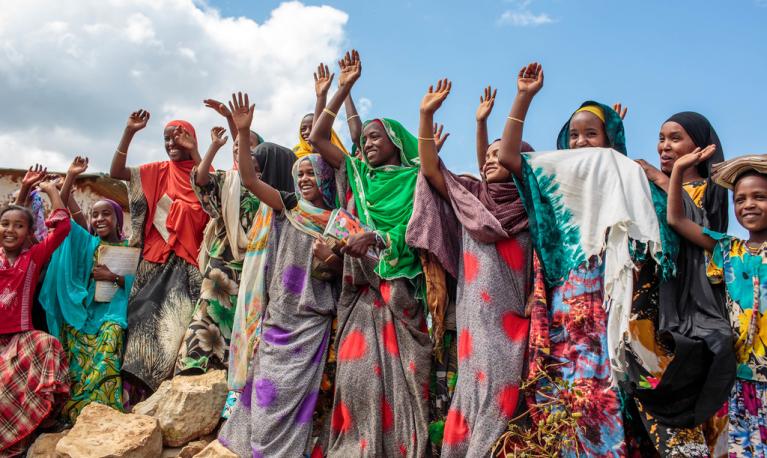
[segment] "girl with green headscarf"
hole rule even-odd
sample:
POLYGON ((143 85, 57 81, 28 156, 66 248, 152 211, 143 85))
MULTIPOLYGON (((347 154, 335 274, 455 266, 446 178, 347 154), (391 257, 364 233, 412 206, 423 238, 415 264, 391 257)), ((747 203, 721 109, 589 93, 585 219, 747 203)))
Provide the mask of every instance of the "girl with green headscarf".
POLYGON ((665 221, 665 198, 650 186, 641 167, 626 156, 625 136, 620 115, 603 104, 588 100, 570 116, 557 137, 557 151, 538 154, 519 154, 525 116, 533 98, 543 85, 543 72, 540 64, 534 63, 522 68, 517 79, 518 91, 507 120, 501 142, 500 163, 513 172, 528 214, 530 231, 541 267, 530 299, 531 313, 529 378, 537 379, 531 412, 535 421, 545 421, 555 412, 579 413, 574 419, 578 427, 554 439, 563 456, 623 456, 627 454, 621 396, 618 384, 627 380, 627 353, 636 354, 639 362, 656 371, 663 363, 647 346, 648 342, 633 340, 632 315, 637 302, 649 309, 657 291, 657 278, 673 275, 675 240, 665 221), (558 400, 555 404, 541 407, 545 400, 541 392, 558 400))
MULTIPOLYGON (((315 124, 310 139, 316 151, 337 170, 336 181, 342 184, 348 182, 359 219, 375 231, 349 237, 345 246, 344 280, 338 306, 337 363, 334 405, 328 454, 332 456, 424 456, 428 446, 428 386, 430 369, 431 345, 425 322, 423 303, 417 294, 424 273, 417 252, 405 243, 405 234, 413 207, 413 199, 419 168, 417 139, 398 122, 390 119, 375 119, 365 123, 360 143, 362 150, 361 158, 346 156, 328 140, 333 119, 361 72, 360 56, 353 50, 340 63, 339 88, 315 124), (365 255, 372 246, 380 249, 379 259, 375 262, 365 255)), ((343 197, 346 185, 338 188, 343 197)))

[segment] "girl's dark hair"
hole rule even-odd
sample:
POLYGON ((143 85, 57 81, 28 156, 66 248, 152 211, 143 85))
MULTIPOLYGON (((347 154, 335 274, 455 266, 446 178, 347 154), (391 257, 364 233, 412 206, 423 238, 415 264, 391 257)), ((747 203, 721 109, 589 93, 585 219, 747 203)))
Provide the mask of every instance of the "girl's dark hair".
POLYGON ((0 217, 2 217, 6 212, 11 211, 20 211, 25 214, 28 220, 28 225, 31 231, 34 225, 34 215, 30 209, 26 207, 13 204, 10 204, 5 206, 0 209, 0 217))

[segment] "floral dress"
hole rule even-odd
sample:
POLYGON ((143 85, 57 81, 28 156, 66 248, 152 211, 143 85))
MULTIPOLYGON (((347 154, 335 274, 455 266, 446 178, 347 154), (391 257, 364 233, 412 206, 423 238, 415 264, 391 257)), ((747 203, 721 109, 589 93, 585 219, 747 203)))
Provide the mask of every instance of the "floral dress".
POLYGON ((705 229, 704 233, 717 241, 709 264, 707 273, 712 283, 725 283, 731 324, 736 340, 734 348, 737 362, 737 379, 729 400, 728 451, 730 457, 767 457, 767 244, 763 244, 757 249, 749 248, 747 241, 705 229))
MULTIPOLYGON (((209 214, 211 219, 205 233, 201 258, 206 258, 208 262, 200 263, 200 269, 203 275, 200 297, 197 302, 192 320, 185 334, 179 353, 176 365, 176 373, 192 370, 205 371, 212 368, 227 368, 230 339, 243 261, 242 256, 235 256, 229 242, 223 209, 224 193, 231 192, 225 185, 227 174, 236 172, 217 171, 211 174, 209 184, 200 187, 195 183, 196 168, 192 177, 192 186, 205 212, 209 214)), ((239 186, 239 223, 244 231, 250 229, 260 202, 247 188, 239 186)))

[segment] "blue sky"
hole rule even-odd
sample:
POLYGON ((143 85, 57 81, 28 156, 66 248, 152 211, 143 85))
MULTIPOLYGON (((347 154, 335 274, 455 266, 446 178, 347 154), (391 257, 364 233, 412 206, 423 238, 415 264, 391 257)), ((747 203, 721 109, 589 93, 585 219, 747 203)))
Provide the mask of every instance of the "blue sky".
MULTIPOLYGON (((609 104, 619 100, 630 107, 626 125, 629 155, 657 164, 656 144, 659 127, 673 112, 695 110, 708 117, 720 135, 727 157, 748 153, 767 153, 767 143, 763 134, 767 120, 767 1, 658 1, 540 0, 521 2, 479 0, 472 2, 440 1, 393 1, 383 2, 337 1, 328 3, 350 14, 346 29, 347 46, 359 49, 363 59, 363 75, 353 93, 373 101, 371 115, 395 117, 416 130, 420 98, 430 83, 443 76, 453 79, 453 92, 437 116, 452 134, 441 154, 451 169, 474 171, 474 112, 482 87, 488 83, 498 87, 498 98, 489 125, 490 135, 498 137, 516 90, 515 76, 521 66, 535 59, 543 64, 546 77, 545 86, 530 109, 524 137, 538 150, 554 149, 554 138, 572 110, 588 98, 609 104), (517 25, 501 19, 506 11, 540 19, 543 24, 517 25)), ((278 2, 238 2, 227 0, 211 3, 227 15, 247 15, 259 22, 278 2)))
MULTIPOLYGON (((767 141, 760 135, 767 120, 767 1, 647 1, 641 2, 542 0, 528 3, 478 0, 469 8, 466 1, 394 1, 384 2, 341 1, 304 3, 311 4, 330 4, 348 13, 347 34, 348 46, 357 48, 363 56, 363 75, 354 92, 373 100, 372 114, 394 117, 416 130, 420 98, 429 84, 443 76, 453 79, 453 91, 437 118, 452 132, 443 154, 450 167, 473 169, 474 113, 482 87, 489 83, 499 88, 498 100, 490 123, 490 134, 498 136, 516 90, 516 74, 521 66, 536 59, 544 65, 546 83, 528 114, 525 137, 538 150, 553 149, 555 135, 572 110, 584 100, 593 99, 609 104, 618 100, 629 106, 626 128, 630 155, 657 162, 656 144, 659 127, 666 118, 677 111, 692 110, 706 114, 720 135, 727 157, 745 153, 767 153, 767 141), (547 15, 553 22, 536 26, 516 26, 499 22, 504 11, 528 11, 534 15, 547 15)), ((279 2, 238 2, 227 0, 211 2, 226 15, 246 15, 260 22, 279 2)))

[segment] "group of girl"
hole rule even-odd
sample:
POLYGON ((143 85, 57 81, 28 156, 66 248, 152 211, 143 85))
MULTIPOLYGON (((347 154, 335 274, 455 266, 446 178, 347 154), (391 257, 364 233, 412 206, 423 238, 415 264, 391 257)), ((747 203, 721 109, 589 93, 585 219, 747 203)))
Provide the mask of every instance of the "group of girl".
POLYGON ((298 145, 292 150, 263 140, 252 128, 254 109, 247 94, 236 93, 228 104, 206 99, 205 104, 225 117, 234 142, 234 169, 216 172, 211 164, 227 140, 225 128, 212 128, 209 151, 201 158, 194 128, 185 121, 170 121, 164 131, 167 161, 126 168, 130 140, 151 119, 147 111, 132 112, 112 162, 110 176, 128 182, 131 240, 124 236, 121 206, 107 199, 96 202, 85 217, 70 194, 75 178, 87 169, 87 159, 76 157, 64 180, 52 182, 43 168, 29 169, 16 202, 0 213, 0 412, 0 451, 17 449, 59 412, 71 424, 90 401, 127 411, 172 376, 226 368, 230 392, 218 441, 239 456, 552 456, 767 456, 767 300, 767 183, 767 158, 758 154, 725 161, 721 144, 708 119, 692 111, 675 114, 661 125, 658 144, 660 168, 628 158, 622 110, 587 100, 569 117, 556 138, 557 152, 537 153, 521 138, 529 107, 544 81, 540 64, 524 66, 517 77, 517 93, 500 138, 490 143, 486 124, 496 97, 488 86, 477 110, 477 159, 481 177, 450 172, 437 156, 446 138, 433 118, 452 90, 449 79, 429 88, 421 103, 417 136, 391 118, 360 122, 350 92, 362 72, 356 50, 341 58, 337 92, 327 100, 333 76, 326 65, 316 69, 316 110, 301 120, 298 145), (102 245, 139 246, 142 256, 135 275, 115 275, 95 255, 102 245), (47 194, 52 204, 46 232, 25 204, 33 188, 47 194), (322 235, 337 216, 354 214, 363 230, 338 240, 322 235), (344 104, 353 143, 350 154, 331 127, 344 104), (736 219, 749 233, 748 241, 727 235, 729 189, 733 191, 736 219), (117 291, 110 303, 94 301, 94 282, 111 282, 117 291), (35 300, 44 308, 49 334, 34 329, 31 316, 35 300))

